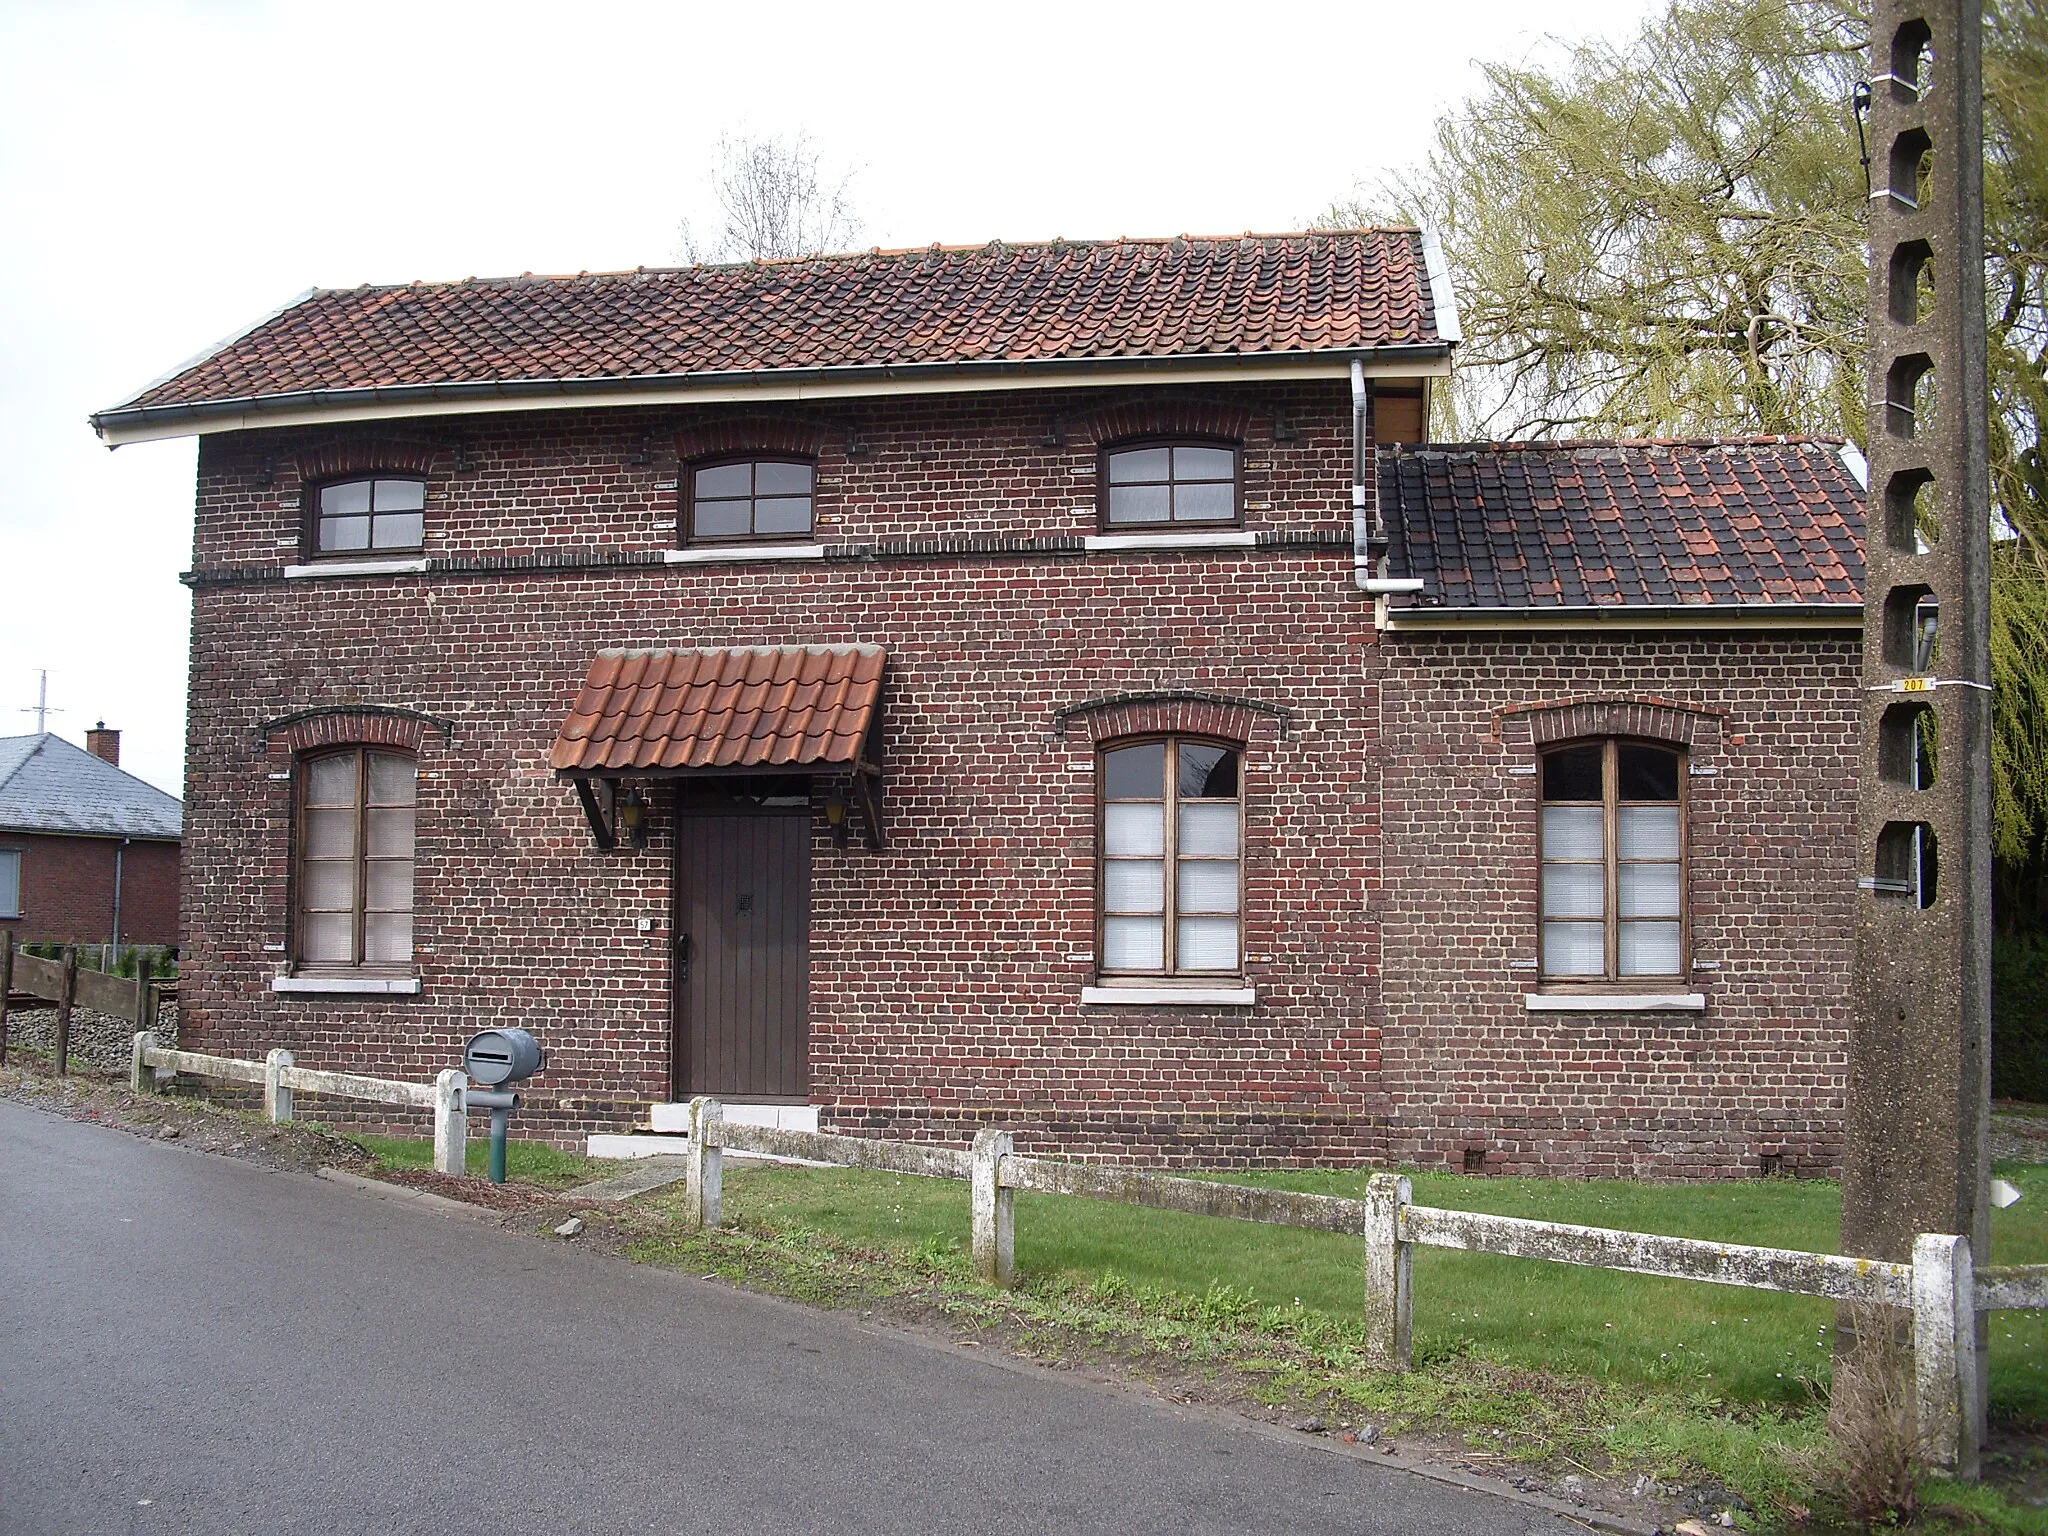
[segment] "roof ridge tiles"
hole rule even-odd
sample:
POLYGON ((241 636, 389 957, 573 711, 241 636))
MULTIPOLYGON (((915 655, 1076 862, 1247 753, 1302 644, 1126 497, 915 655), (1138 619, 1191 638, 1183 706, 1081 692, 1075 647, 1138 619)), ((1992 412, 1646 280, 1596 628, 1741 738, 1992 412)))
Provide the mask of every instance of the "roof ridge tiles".
POLYGON ((755 257, 726 262, 705 262, 554 273, 524 271, 520 273, 383 283, 366 282, 345 287, 312 287, 297 302, 313 297, 346 296, 421 289, 449 289, 512 286, 566 285, 589 280, 625 280, 697 273, 855 264, 880 258, 901 260, 935 254, 960 255, 1190 246, 1235 246, 1276 241, 1310 241, 1416 233, 1417 225, 1391 223, 1333 228, 1206 235, 1119 236, 1095 239, 1054 237, 1016 241, 996 237, 986 242, 897 247, 879 247, 787 257, 755 257))

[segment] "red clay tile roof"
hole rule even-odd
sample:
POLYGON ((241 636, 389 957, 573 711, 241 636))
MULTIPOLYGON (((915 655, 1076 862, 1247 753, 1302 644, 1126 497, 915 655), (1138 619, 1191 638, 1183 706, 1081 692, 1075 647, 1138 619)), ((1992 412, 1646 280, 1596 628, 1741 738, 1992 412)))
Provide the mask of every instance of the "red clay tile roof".
POLYGON ((1380 504, 1389 539, 1389 575, 1424 580, 1424 591, 1393 600, 1396 607, 1474 609, 1584 608, 1613 605, 1860 604, 1863 579, 1863 490, 1832 443, 1803 437, 1643 442, 1538 442, 1412 446, 1383 450, 1378 461, 1380 504))
POLYGON ((1440 343, 1420 236, 1411 229, 1383 229, 1219 238, 1047 243, 864 253, 780 262, 315 291, 110 413, 338 391, 566 380, 623 380, 726 373, 915 365, 1326 352, 1440 343))
POLYGON ((789 646, 722 649, 646 650, 607 649, 598 652, 550 754, 552 768, 571 773, 664 773, 749 768, 851 767, 856 761, 879 699, 885 654, 878 645, 789 646))

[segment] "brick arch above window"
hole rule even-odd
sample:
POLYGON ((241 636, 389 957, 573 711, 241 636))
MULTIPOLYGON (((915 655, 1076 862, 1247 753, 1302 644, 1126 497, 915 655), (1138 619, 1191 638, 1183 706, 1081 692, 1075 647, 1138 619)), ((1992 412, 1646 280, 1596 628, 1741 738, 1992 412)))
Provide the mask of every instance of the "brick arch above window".
POLYGON ((820 423, 787 417, 749 416, 712 421, 688 423, 676 430, 677 457, 685 463, 702 459, 750 453, 778 454, 815 460, 822 452, 829 429, 820 423))
POLYGON ((1242 443, 1249 435, 1254 418, 1252 410, 1233 402, 1195 397, 1169 396, 1114 402, 1080 414, 1069 420, 1100 445, 1134 438, 1187 437, 1222 439, 1242 443))
POLYGON ((295 756, 332 747, 361 746, 387 747, 418 754, 429 731, 438 733, 444 744, 452 738, 451 722, 399 707, 358 705, 331 707, 298 712, 265 723, 260 729, 268 751, 274 755, 295 756))
POLYGON ((1720 745, 1727 712, 1649 697, 1599 696, 1547 702, 1502 710, 1497 717, 1497 734, 1507 744, 1539 749, 1560 742, 1593 737, 1623 737, 1662 742, 1686 749, 1709 750, 1720 745))
POLYGON ((1256 700, 1191 691, 1165 691, 1112 696, 1065 707, 1055 712, 1055 734, 1064 737, 1077 722, 1094 744, 1130 737, 1164 734, 1203 736, 1245 744, 1266 736, 1287 734, 1293 721, 1293 711, 1256 700))
POLYGON ((418 440, 386 437, 337 439, 300 449, 295 455, 301 481, 307 485, 379 472, 426 477, 431 470, 436 456, 444 451, 442 445, 418 440))

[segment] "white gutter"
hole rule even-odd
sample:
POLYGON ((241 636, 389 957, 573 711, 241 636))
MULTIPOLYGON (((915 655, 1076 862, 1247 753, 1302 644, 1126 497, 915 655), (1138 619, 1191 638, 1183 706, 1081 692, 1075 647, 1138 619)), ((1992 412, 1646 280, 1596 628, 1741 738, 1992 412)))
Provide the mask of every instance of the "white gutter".
POLYGON ((1717 630, 1742 629, 1862 631, 1862 603, 1774 603, 1615 605, 1536 608, 1393 608, 1382 599, 1377 627, 1395 631, 1484 631, 1517 632, 1568 630, 1717 630))
POLYGON ((306 391, 164 406, 112 408, 89 420, 106 446, 251 429, 508 412, 698 403, 774 401, 1112 386, 1162 382, 1197 383, 1344 378, 1347 374, 1405 379, 1449 374, 1448 347, 1432 344, 1375 348, 1367 359, 1347 358, 1343 353, 1172 355, 1095 359, 971 360, 950 363, 730 371, 620 378, 521 379, 306 391))

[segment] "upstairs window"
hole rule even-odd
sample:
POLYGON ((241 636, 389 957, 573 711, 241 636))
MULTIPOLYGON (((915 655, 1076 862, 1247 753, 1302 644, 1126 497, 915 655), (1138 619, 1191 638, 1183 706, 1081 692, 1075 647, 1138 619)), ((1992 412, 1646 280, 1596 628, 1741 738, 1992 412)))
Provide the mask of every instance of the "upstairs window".
POLYGON ((1239 750, 1223 744, 1172 738, 1113 748, 1101 758, 1100 956, 1104 974, 1167 976, 1231 974, 1239 970, 1241 892, 1239 750))
POLYGON ((0 849, 0 920, 12 920, 21 918, 21 889, 22 853, 18 850, 0 849))
POLYGON ((1541 963, 1544 979, 1565 982, 1676 980, 1686 972, 1684 759, 1677 751, 1653 745, 1611 740, 1570 746, 1546 753, 1542 760, 1541 856, 1541 963))
POLYGON ((416 762, 409 754, 369 749, 355 749, 306 759, 300 764, 301 815, 299 831, 298 961, 314 969, 406 969, 413 959, 413 910, 416 762))
POLYGON ((1235 523, 1241 515, 1238 488, 1239 451, 1234 445, 1212 442, 1154 441, 1105 449, 1102 468, 1102 515, 1104 528, 1116 530, 1235 523))
POLYGON ((808 461, 776 458, 752 458, 699 466, 691 473, 687 521, 689 541, 805 539, 812 534, 815 469, 808 461))
POLYGON ((316 493, 315 552, 322 555, 418 550, 423 547, 425 485, 419 478, 381 476, 336 482, 320 487, 316 493))

